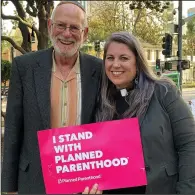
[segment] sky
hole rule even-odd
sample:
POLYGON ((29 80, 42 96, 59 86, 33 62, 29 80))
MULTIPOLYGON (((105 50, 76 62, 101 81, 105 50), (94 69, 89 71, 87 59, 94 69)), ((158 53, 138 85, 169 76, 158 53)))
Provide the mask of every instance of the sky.
MULTIPOLYGON (((183 16, 186 17, 187 17, 187 10, 192 7, 195 7, 195 1, 183 1, 183 16)), ((13 15, 14 11, 14 4, 13 6, 12 2, 8 2, 10 3, 3 9, 4 14, 7 15, 13 15)), ((2 23, 2 24, 6 29, 6 31, 7 29, 9 33, 10 32, 12 28, 12 23, 10 21, 6 20, 5 19, 2 23)), ((178 1, 174 1, 174 7, 177 8, 178 8, 178 1)))

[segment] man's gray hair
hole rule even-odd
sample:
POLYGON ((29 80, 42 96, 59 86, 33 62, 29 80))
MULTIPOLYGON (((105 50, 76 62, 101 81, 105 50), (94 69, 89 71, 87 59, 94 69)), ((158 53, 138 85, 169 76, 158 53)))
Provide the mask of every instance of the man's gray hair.
POLYGON ((83 11, 84 17, 84 22, 83 26, 86 27, 88 27, 88 24, 86 11, 84 7, 77 1, 59 1, 61 2, 57 4, 57 5, 53 10, 51 15, 51 19, 53 20, 55 15, 56 8, 61 5, 66 4, 73 4, 77 6, 83 11))

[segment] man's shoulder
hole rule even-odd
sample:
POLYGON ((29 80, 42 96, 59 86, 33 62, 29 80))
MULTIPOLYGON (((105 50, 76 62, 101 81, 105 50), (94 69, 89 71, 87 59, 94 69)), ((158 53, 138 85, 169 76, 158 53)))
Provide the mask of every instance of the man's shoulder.
POLYGON ((81 54, 85 59, 86 60, 92 61, 98 64, 102 65, 103 61, 102 59, 96 57, 85 53, 81 53, 81 54))
POLYGON ((24 61, 25 62, 29 61, 32 62, 36 60, 36 59, 40 57, 44 54, 50 51, 52 49, 50 48, 48 49, 44 49, 33 52, 29 52, 24 54, 20 56, 18 56, 14 58, 16 61, 20 61, 20 62, 24 61))

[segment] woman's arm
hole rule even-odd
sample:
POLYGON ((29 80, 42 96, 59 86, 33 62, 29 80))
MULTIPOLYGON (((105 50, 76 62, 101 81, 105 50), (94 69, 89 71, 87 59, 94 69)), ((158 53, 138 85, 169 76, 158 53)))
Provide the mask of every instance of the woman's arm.
POLYGON ((171 86, 173 87, 168 87, 168 91, 165 96, 162 100, 166 110, 168 112, 172 127, 173 133, 173 137, 175 145, 175 148, 178 154, 178 166, 179 178, 176 189, 177 193, 187 194, 188 193, 195 193, 195 122, 192 114, 189 108, 181 96, 179 91, 175 88, 177 87, 171 86))

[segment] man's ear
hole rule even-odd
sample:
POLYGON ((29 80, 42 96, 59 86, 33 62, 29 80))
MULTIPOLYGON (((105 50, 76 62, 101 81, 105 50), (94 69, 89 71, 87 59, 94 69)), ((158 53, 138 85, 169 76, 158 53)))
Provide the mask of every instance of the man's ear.
POLYGON ((48 19, 47 23, 48 29, 48 33, 50 34, 51 33, 52 21, 51 19, 48 19))
POLYGON ((85 27, 84 32, 83 42, 85 42, 87 40, 88 34, 88 27, 85 27))

